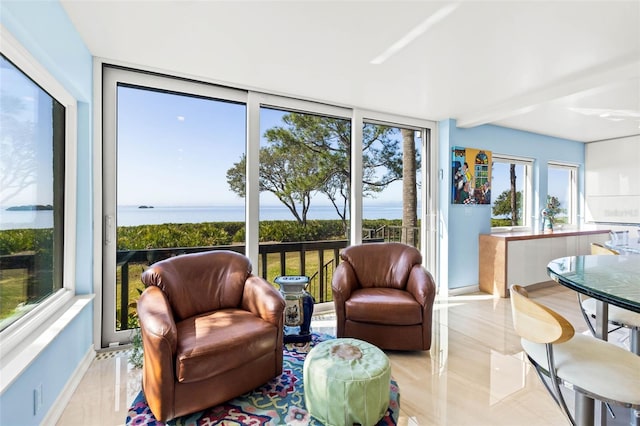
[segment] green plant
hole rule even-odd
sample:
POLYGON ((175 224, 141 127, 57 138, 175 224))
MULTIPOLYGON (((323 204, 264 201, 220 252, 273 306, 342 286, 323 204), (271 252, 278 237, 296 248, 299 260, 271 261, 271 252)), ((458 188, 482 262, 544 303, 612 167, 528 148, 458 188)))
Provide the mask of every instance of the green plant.
POLYGON ((131 338, 132 348, 129 353, 128 358, 129 363, 136 368, 142 368, 143 364, 143 360, 144 356, 143 351, 142 337, 140 329, 136 327, 132 332, 131 338))
POLYGON ((561 211, 560 207, 560 203, 557 197, 553 196, 547 196, 546 207, 542 211, 542 216, 546 216, 551 223, 555 223, 556 219, 556 215, 561 211))
MULTIPOLYGON (((132 348, 129 353, 128 362, 136 368, 142 368, 143 364, 143 345, 141 331, 139 327, 139 319, 137 315, 137 310, 135 309, 137 305, 137 300, 129 303, 129 308, 134 307, 133 311, 129 313, 129 325, 134 327, 131 333, 131 340, 132 348)), ((139 297, 143 291, 137 288, 138 295, 139 297)))

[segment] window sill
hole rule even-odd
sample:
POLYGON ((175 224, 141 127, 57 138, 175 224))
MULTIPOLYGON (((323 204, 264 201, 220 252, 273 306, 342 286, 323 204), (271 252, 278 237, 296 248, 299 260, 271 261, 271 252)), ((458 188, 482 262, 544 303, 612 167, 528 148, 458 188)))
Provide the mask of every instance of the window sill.
MULTIPOLYGON (((89 295, 65 297, 63 295, 55 302, 62 302, 62 306, 54 312, 40 313, 41 321, 37 321, 37 325, 33 325, 34 319, 12 333, 10 339, 19 339, 21 344, 6 347, 3 339, 0 362, 0 395, 20 376, 48 345, 53 342, 56 338, 93 299, 95 295, 89 295)), ((50 307, 45 311, 50 311, 50 307)))
POLYGON ((492 227, 491 229, 491 233, 516 232, 524 232, 531 231, 531 227, 527 226, 503 226, 501 227, 492 227))

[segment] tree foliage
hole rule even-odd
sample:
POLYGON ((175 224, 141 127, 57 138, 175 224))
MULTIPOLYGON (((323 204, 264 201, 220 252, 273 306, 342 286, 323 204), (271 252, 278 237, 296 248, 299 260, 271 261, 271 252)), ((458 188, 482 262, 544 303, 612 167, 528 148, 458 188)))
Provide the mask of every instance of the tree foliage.
POLYGON ((0 126, 2 133, 0 140, 0 151, 2 155, 0 159, 0 204, 6 204, 18 194, 26 188, 36 184, 36 170, 38 165, 36 156, 37 150, 35 134, 35 126, 32 120, 25 119, 27 109, 24 101, 8 94, 3 92, 0 98, 0 126))
POLYGON ((512 209, 512 202, 511 191, 505 190, 497 197, 495 201, 492 209, 492 213, 494 217, 499 216, 503 216, 507 217, 513 221, 517 221, 521 217, 522 203, 522 191, 516 191, 515 207, 516 213, 514 219, 512 209))
MULTIPOLYGON (((269 129, 263 134, 268 144, 260 149, 259 191, 271 192, 288 208, 299 224, 306 225, 309 208, 314 195, 324 193, 345 225, 349 208, 350 178, 351 125, 349 120, 298 113, 288 113, 283 116, 281 125, 269 129)), ((373 197, 393 182, 402 178, 402 153, 398 140, 392 137, 397 130, 387 126, 366 124, 363 129, 363 195, 373 197)), ((246 167, 246 157, 244 156, 227 171, 227 181, 231 190, 241 197, 245 197, 246 167)))

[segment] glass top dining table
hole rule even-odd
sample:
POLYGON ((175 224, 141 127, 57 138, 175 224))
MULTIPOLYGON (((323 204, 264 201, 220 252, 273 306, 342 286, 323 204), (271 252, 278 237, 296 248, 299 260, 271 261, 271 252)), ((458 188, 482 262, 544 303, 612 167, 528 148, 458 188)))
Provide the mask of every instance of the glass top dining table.
POLYGON ((554 280, 562 285, 606 303, 617 306, 621 308, 640 313, 640 256, 619 256, 586 255, 559 258, 550 262, 547 267, 548 274, 554 280))
MULTIPOLYGON (((595 332, 598 338, 607 340, 608 330, 608 304, 636 312, 640 312, 640 255, 585 255, 559 258, 550 262, 547 267, 548 274, 552 279, 560 284, 597 300, 595 332)), ((576 412, 580 412, 581 419, 578 424, 594 424, 593 411, 593 400, 576 394, 576 412)), ((640 425, 640 413, 632 408, 629 412, 629 417, 621 416, 626 419, 625 424, 640 425)), ((607 418, 605 410, 601 403, 599 425, 607 425, 607 418)), ((630 350, 640 355, 640 345, 633 339, 630 350)), ((615 419, 610 424, 619 424, 615 419)))

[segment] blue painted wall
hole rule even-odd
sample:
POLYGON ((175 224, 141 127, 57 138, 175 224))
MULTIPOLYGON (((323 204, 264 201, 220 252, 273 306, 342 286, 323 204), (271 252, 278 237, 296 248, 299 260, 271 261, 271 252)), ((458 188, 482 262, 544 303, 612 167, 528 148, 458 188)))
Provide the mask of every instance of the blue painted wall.
POLYGON ((584 178, 585 144, 579 142, 536 134, 492 125, 486 125, 467 129, 457 128, 455 120, 446 120, 439 123, 439 158, 442 171, 439 188, 439 197, 442 233, 440 241, 440 278, 446 281, 449 289, 478 285, 478 235, 491 232, 491 206, 470 206, 450 204, 451 160, 451 148, 457 146, 482 149, 491 151, 495 154, 503 154, 534 159, 533 174, 533 211, 538 213, 546 201, 547 189, 547 165, 549 161, 554 161, 574 164, 579 166, 578 187, 579 195, 578 216, 582 218, 584 178))
MULTIPOLYGON (((77 217, 76 294, 90 294, 94 292, 92 271, 94 259, 93 251, 92 196, 92 57, 58 0, 30 1, 2 0, 0 4, 0 22, 69 92, 77 99, 78 123, 77 196, 77 217)), ((0 397, 0 425, 34 425, 40 423, 93 343, 93 303, 90 303, 56 339, 0 397), (37 415, 33 415, 33 389, 41 382, 43 387, 44 405, 37 415)))

